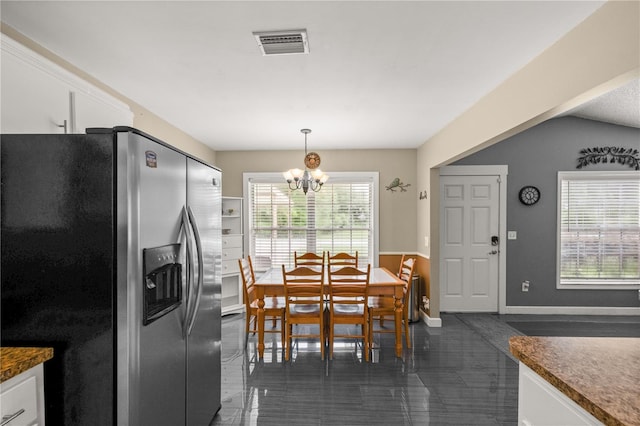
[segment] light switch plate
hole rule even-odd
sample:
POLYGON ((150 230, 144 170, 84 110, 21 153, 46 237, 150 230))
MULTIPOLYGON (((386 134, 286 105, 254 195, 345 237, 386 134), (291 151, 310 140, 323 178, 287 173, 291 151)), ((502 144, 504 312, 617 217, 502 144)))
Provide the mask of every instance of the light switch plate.
POLYGON ((517 231, 508 231, 507 236, 508 240, 516 240, 517 238, 517 231))

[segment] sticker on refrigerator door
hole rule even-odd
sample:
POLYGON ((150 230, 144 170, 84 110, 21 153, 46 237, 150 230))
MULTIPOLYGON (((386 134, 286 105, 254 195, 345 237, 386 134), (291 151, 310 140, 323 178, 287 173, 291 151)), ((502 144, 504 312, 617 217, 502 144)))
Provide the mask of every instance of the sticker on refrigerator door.
POLYGON ((146 165, 151 168, 157 168, 157 157, 156 152, 148 150, 150 151, 145 151, 146 165))

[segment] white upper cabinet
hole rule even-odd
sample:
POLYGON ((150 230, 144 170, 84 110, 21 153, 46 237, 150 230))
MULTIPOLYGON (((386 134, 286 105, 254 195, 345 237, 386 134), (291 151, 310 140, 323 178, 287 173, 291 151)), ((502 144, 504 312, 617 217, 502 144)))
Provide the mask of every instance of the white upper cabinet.
POLYGON ((133 114, 127 105, 8 37, 0 34, 0 70, 1 80, 0 129, 2 133, 84 133, 87 127, 133 126, 133 114))

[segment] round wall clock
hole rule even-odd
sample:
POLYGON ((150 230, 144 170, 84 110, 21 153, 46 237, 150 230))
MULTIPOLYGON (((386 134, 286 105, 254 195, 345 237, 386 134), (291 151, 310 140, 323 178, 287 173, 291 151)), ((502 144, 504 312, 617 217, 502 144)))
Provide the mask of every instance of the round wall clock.
POLYGON ((321 161, 320 157, 317 153, 313 152, 309 152, 305 157, 304 162, 308 169, 315 169, 319 167, 321 161))
POLYGON ((532 205, 538 202, 540 198, 540 193, 539 189, 533 186, 523 186, 519 192, 519 198, 522 203, 526 205, 532 205))

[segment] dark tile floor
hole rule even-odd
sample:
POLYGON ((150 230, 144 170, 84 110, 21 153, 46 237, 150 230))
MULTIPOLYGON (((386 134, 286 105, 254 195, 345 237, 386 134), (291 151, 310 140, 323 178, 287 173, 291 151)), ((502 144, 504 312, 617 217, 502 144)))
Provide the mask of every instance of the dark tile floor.
POLYGON ((640 329, 640 318, 622 319, 601 317, 585 319, 563 316, 554 317, 478 314, 442 314, 442 328, 430 328, 420 321, 410 325, 413 349, 405 348, 402 358, 395 358, 393 334, 376 335, 373 363, 363 362, 361 347, 353 342, 346 340, 336 345, 334 359, 321 361, 317 342, 301 340, 294 349, 291 362, 284 362, 278 334, 267 334, 264 360, 256 360, 256 336, 250 336, 245 349, 244 315, 224 316, 222 324, 222 407, 212 425, 515 425, 517 421, 518 366, 508 351, 508 336, 549 329, 550 323, 557 335, 573 335, 572 330, 578 328, 582 334, 586 323, 608 323, 607 330, 617 329, 619 324, 631 324, 630 330, 640 329))

